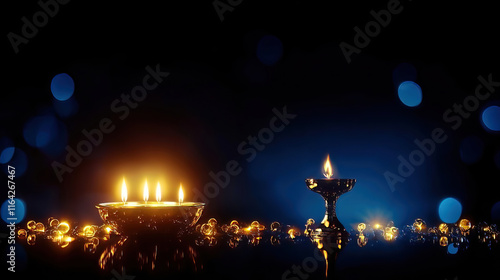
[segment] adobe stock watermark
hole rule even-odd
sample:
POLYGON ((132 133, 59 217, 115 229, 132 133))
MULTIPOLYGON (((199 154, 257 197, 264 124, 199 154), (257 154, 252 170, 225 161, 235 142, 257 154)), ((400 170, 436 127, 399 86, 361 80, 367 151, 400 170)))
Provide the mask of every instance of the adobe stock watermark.
POLYGON ((244 1, 242 0, 214 0, 212 3, 213 6, 221 22, 224 21, 224 13, 229 12, 234 12, 232 11, 244 1))
MULTIPOLYGON (((287 125, 289 125, 291 120, 295 119, 298 115, 294 114, 290 114, 287 110, 286 105, 280 110, 273 108, 272 111, 274 115, 270 120, 267 127, 260 129, 256 135, 249 135, 246 140, 242 141, 237 147, 237 151, 239 155, 244 156, 246 161, 249 162, 253 161, 257 155, 257 153, 265 149, 266 145, 270 144, 274 140, 275 134, 283 131, 287 125)), ((203 193, 197 189, 193 189, 195 202, 199 199, 206 204, 208 204, 210 199, 215 198, 220 193, 220 189, 226 188, 230 184, 231 177, 239 175, 243 170, 240 164, 237 160, 231 160, 226 163, 225 169, 216 173, 212 171, 208 173, 212 180, 203 186, 203 193)))
MULTIPOLYGON (((437 144, 443 144, 448 138, 444 128, 436 127, 431 132, 430 137, 421 140, 416 138, 414 141, 416 148, 409 153, 408 156, 399 155, 397 158, 399 162, 397 170, 397 174, 390 171, 384 172, 384 176, 392 192, 396 191, 395 184, 403 182, 415 172, 416 168, 420 166, 425 162, 426 158, 433 155, 437 148, 437 144)), ((491 72, 486 78, 480 75, 477 78, 479 82, 476 87, 474 93, 465 97, 460 104, 455 103, 449 108, 444 111, 442 117, 444 122, 454 131, 460 128, 464 120, 469 118, 472 114, 479 109, 481 102, 490 98, 492 94, 496 92, 496 88, 500 87, 500 81, 494 81, 491 72)))
MULTIPOLYGON (((116 127, 111 118, 103 117, 99 122, 98 127, 88 130, 84 128, 81 132, 85 139, 80 140, 73 149, 69 144, 65 148, 66 152, 65 162, 61 163, 57 161, 53 161, 51 165, 54 172, 59 182, 63 182, 63 175, 67 173, 71 173, 76 167, 80 165, 84 157, 88 157, 92 153, 93 149, 101 144, 105 135, 114 131, 116 127)), ((143 76, 141 85, 138 85, 132 88, 130 94, 123 93, 110 104, 110 111, 118 116, 118 120, 125 120, 130 114, 131 109, 137 108, 140 102, 144 101, 147 97, 149 92, 157 88, 170 73, 161 71, 159 63, 154 68, 149 65, 145 67, 147 74, 143 76)))
POLYGON ((115 269, 114 269, 110 271, 112 273, 114 277, 111 278, 111 280, 132 280, 136 278, 136 276, 132 275, 128 275, 123 269, 121 274, 115 269))
POLYGON ((50 18, 54 18, 58 14, 60 9, 60 5, 65 5, 71 1, 69 0, 49 0, 45 1, 41 0, 37 2, 41 10, 36 11, 29 20, 26 16, 22 16, 21 20, 23 24, 19 34, 12 32, 7 33, 7 37, 16 55, 19 51, 20 44, 28 44, 30 39, 33 39, 38 33, 40 28, 45 27, 48 23, 50 18))
POLYGON ((390 0, 387 4, 387 9, 382 9, 377 12, 374 10, 369 11, 371 16, 372 16, 373 20, 367 22, 364 27, 363 30, 357 26, 354 27, 355 34, 353 38, 353 43, 351 44, 342 41, 339 46, 348 64, 350 64, 352 60, 351 56, 354 54, 360 54, 362 49, 366 48, 370 44, 371 40, 379 35, 383 28, 386 28, 391 22, 393 14, 394 15, 400 14, 404 8, 399 0, 390 0))

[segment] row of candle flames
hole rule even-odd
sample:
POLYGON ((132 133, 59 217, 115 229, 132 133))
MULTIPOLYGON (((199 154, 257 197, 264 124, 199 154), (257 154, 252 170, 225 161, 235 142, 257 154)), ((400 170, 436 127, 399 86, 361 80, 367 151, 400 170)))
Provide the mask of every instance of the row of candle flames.
MULTIPOLYGON (((121 189, 121 199, 124 204, 126 204, 128 199, 128 193, 127 186, 125 180, 125 178, 123 178, 121 189)), ((148 203, 149 199, 149 191, 148 182, 146 178, 143 190, 143 199, 144 203, 148 203)), ((156 200, 158 203, 162 201, 161 187, 160 182, 157 182, 156 189, 156 200)), ((179 188, 178 195, 178 204, 182 204, 184 200, 184 194, 182 186, 182 184, 181 183, 179 188)))

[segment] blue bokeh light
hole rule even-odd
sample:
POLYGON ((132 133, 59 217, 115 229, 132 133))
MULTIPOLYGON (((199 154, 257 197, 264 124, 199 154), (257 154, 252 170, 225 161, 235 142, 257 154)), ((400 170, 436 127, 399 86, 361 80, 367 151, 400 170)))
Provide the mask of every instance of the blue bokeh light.
POLYGON ((413 65, 409 63, 401 63, 393 69, 393 82, 396 87, 400 85, 402 82, 407 81, 415 81, 417 77, 417 71, 413 65))
POLYGON ((51 83, 51 91, 55 99, 62 101, 64 101, 68 99, 73 95, 75 86, 73 80, 69 75, 65 73, 61 73, 54 76, 51 83))
POLYGON ((1 216, 2 220, 6 223, 14 222, 18 224, 25 218, 26 208, 24 203, 21 199, 15 198, 14 199, 15 202, 14 207, 14 211, 14 215, 9 215, 8 206, 10 205, 8 201, 9 201, 9 199, 5 200, 2 205, 0 209, 1 216), (14 218, 17 220, 10 220, 7 218, 14 218))
POLYGON ((259 40, 257 47, 256 54, 259 60, 264 64, 268 66, 274 65, 276 63, 280 60, 283 54, 283 45, 280 39, 272 35, 265 35, 259 40))
POLYGON ((8 147, 4 149, 3 149, 0 154, 0 164, 5 164, 9 162, 12 158, 14 154, 15 148, 13 147, 8 147))
MULTIPOLYGON (((26 153, 22 150, 18 148, 14 148, 14 152, 12 157, 8 163, 9 165, 14 167, 16 171, 15 175, 17 176, 21 176, 24 174, 27 169, 28 165, 28 159, 26 153)), ((7 169, 8 168, 4 168, 4 173, 8 175, 9 175, 7 169)))
POLYGON ((457 246, 453 244, 449 244, 448 247, 448 253, 451 254, 456 254, 458 252, 458 248, 457 246))
POLYGON ((421 104, 422 100, 422 92, 420 86, 416 83, 412 81, 404 81, 399 85, 398 90, 398 96, 402 103, 407 106, 410 107, 415 107, 421 104))
POLYGON ((450 197, 448 197, 440 202, 438 210, 439 216, 441 220, 445 223, 453 223, 457 222, 461 215, 462 211, 462 206, 460 202, 454 198, 450 197))
POLYGON ((13 149, 14 144, 10 138, 4 136, 0 138, 0 164, 4 164, 9 162, 11 159, 13 155, 14 150, 13 149))
POLYGON ((477 162, 482 158, 485 146, 483 142, 479 137, 475 136, 470 136, 465 138, 461 141, 460 148, 460 156, 462 161, 467 164, 472 164, 477 162))
POLYGON ((41 116, 38 116, 31 119, 26 123, 23 129, 23 135, 25 140, 30 146, 38 148, 47 154, 52 156, 56 156, 63 152, 68 140, 68 135, 66 125, 53 116, 51 115, 45 115, 41 116))
POLYGON ((500 106, 490 106, 486 108, 482 112, 481 116, 481 120, 483 125, 487 130, 491 131, 496 132, 500 131, 500 106))

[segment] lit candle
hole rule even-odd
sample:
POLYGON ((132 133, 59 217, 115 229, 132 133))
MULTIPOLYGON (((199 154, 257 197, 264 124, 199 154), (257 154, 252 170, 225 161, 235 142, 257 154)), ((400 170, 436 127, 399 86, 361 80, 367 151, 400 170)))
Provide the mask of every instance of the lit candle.
POLYGON ((147 203, 149 196, 149 192, 147 180, 146 178, 143 194, 143 198, 145 203, 147 203))
POLYGON ((330 162, 329 155, 327 155, 327 158, 324 164, 323 169, 323 175, 328 179, 330 179, 333 175, 332 167, 330 162))
POLYGON ((184 198, 184 194, 182 189, 182 185, 181 183, 179 190, 179 194, 178 196, 179 200, 179 204, 180 206, 183 202, 184 198))
POLYGON ((125 204, 127 200, 127 189, 125 181, 125 179, 123 178, 121 194, 121 198, 123 203, 125 204))
POLYGON ((157 182, 156 193, 156 199, 158 203, 161 201, 161 189, 160 184, 161 183, 157 182))

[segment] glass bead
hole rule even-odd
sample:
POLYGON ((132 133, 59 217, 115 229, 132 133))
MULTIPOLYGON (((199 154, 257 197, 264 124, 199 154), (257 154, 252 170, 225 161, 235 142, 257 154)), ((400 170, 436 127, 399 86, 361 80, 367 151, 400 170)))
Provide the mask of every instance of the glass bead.
POLYGON ((438 227, 439 232, 442 234, 448 234, 449 228, 447 224, 443 223, 441 223, 438 227))
POLYGON ((357 227, 357 228, 360 233, 364 231, 366 228, 366 224, 364 223, 359 223, 357 227))
POLYGON ((279 222, 275 221, 276 222, 271 223, 270 227, 271 231, 278 231, 281 226, 279 222))
POLYGON ((471 222, 467 219, 461 219, 459 223, 459 227, 462 232, 467 232, 471 227, 471 222))
POLYGON ((43 223, 40 222, 36 223, 35 230, 35 231, 39 232, 43 232, 45 231, 45 227, 43 223))
POLYGON ((36 222, 33 220, 31 220, 27 222, 27 229, 31 231, 34 231, 36 228, 36 222))
POLYGON ((444 247, 448 246, 448 238, 445 236, 441 236, 439 242, 440 246, 444 247))
POLYGON ((252 228, 259 228, 260 224, 258 221, 253 221, 250 226, 252 228))
POLYGON ((83 236, 88 237, 92 237, 94 236, 96 232, 96 228, 94 226, 90 226, 88 225, 84 227, 82 231, 83 235, 83 236))
POLYGON ((208 236, 213 234, 214 228, 209 225, 209 224, 206 223, 202 225, 200 230, 202 234, 208 236))
POLYGON ((36 242, 36 235, 34 234, 29 234, 27 237, 27 244, 30 245, 34 245, 36 242))
POLYGON ((24 229, 19 229, 18 232, 18 237, 23 239, 26 238, 27 234, 26 230, 24 229))
POLYGON ((418 233, 423 232, 426 230, 426 224, 424 220, 420 218, 416 218, 413 224, 413 230, 418 233))
POLYGON ((59 224, 59 220, 55 218, 52 217, 48 219, 48 223, 50 227, 54 227, 54 228, 58 226, 59 224))
POLYGON ((70 227, 68 223, 64 222, 62 222, 57 226, 57 230, 62 234, 66 234, 69 231, 70 227))
POLYGON ((217 224, 217 220, 214 218, 210 218, 207 223, 212 227, 215 227, 217 224))

